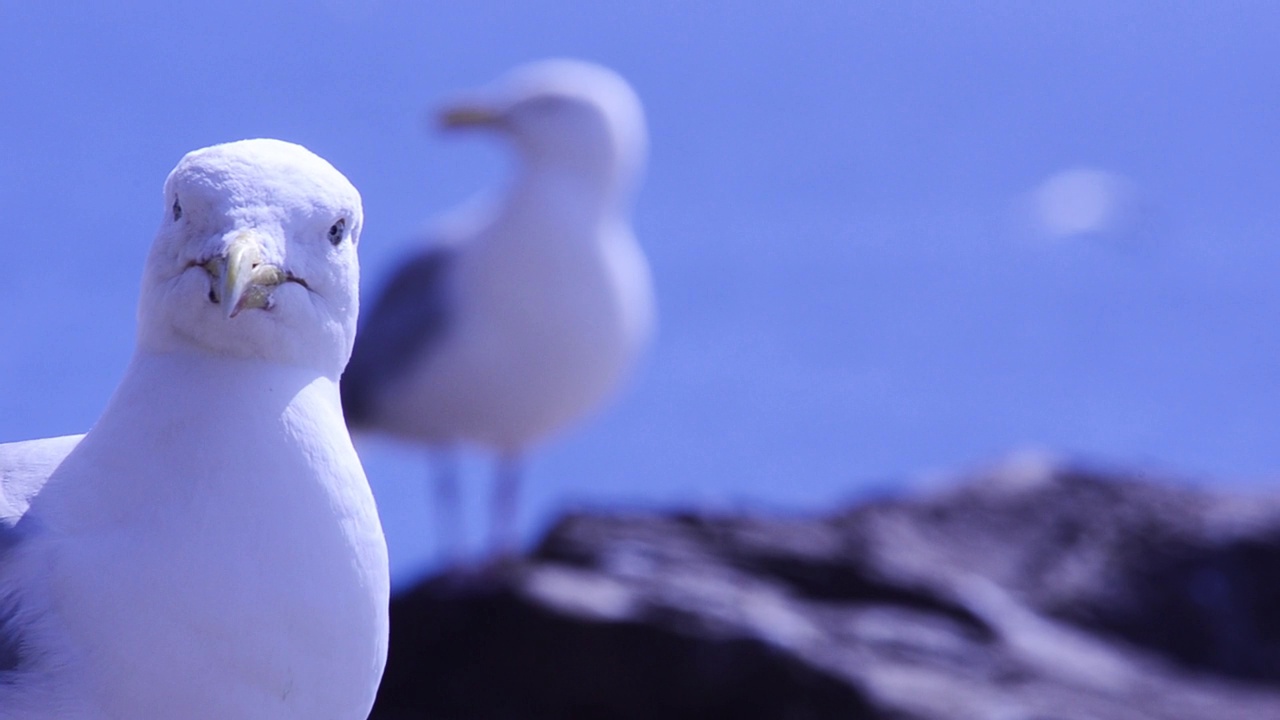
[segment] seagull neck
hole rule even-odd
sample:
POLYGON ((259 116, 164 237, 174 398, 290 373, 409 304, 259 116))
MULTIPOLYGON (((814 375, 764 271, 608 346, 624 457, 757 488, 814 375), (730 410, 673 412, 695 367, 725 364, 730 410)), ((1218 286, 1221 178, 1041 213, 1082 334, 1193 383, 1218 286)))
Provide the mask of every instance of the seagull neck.
MULTIPOLYGON (((154 509, 167 504, 184 507, 235 498, 231 507, 208 505, 207 512, 227 514, 250 493, 269 492, 272 484, 263 480, 302 476, 283 471, 302 458, 314 458, 326 446, 300 442, 299 438, 324 436, 342 441, 345 435, 336 383, 322 375, 292 366, 195 354, 137 352, 103 413, 71 457, 92 457, 97 465, 114 471, 95 475, 93 483, 77 483, 63 501, 64 509, 52 512, 85 530, 155 520, 154 509), (169 468, 164 474, 148 473, 149 467, 169 468)), ((66 465, 74 478, 76 464, 66 465)))
POLYGON ((565 167, 547 163, 529 163, 524 167, 517 180, 511 194, 514 203, 526 202, 536 207, 555 207, 568 211, 605 216, 619 212, 626 201, 626 193, 622 191, 616 178, 605 172, 585 172, 579 167, 565 167))
POLYGON ((235 412, 254 412, 256 407, 270 413, 276 413, 311 389, 320 389, 320 399, 338 407, 336 382, 313 369, 258 360, 216 356, 200 353, 158 353, 137 351, 103 417, 114 411, 138 407, 222 408, 235 412), (172 403, 162 400, 165 395, 174 395, 172 403))

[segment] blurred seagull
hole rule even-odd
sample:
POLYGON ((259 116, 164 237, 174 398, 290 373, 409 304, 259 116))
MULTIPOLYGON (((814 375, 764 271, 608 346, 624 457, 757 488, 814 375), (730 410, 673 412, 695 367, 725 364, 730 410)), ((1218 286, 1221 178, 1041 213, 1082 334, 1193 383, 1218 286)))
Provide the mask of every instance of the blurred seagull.
MULTIPOLYGON (((440 121, 445 129, 476 128, 495 132, 510 143, 520 161, 516 176, 496 207, 468 217, 463 230, 446 234, 402 263, 364 318, 342 385, 343 406, 351 428, 377 430, 447 451, 466 444, 489 449, 499 456, 490 544, 499 552, 512 549, 521 460, 532 446, 595 409, 621 383, 649 338, 654 314, 649 268, 628 222, 630 196, 644 163, 646 140, 641 102, 626 82, 611 70, 581 61, 550 60, 519 67, 490 87, 442 110, 440 121)), ((442 531, 456 509, 455 469, 451 463, 437 474, 442 531)))
POLYGON ((102 415, 86 435, 0 444, 0 720, 179 718, 195 720, 365 720, 372 705, 386 657, 389 587, 386 546, 370 489, 342 418, 337 382, 353 343, 358 303, 358 266, 355 247, 362 224, 361 200, 355 188, 331 165, 300 146, 275 140, 248 140, 186 154, 164 184, 164 218, 143 270, 135 355, 102 415))

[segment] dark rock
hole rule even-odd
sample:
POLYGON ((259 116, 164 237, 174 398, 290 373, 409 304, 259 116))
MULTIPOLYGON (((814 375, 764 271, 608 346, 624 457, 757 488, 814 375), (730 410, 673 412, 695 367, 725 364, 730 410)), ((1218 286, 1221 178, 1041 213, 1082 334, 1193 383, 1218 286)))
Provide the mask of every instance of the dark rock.
POLYGON ((393 600, 390 658, 373 719, 606 718, 815 718, 919 720, 1280 720, 1280 497, 1213 492, 1131 478, 1022 462, 927 497, 869 502, 829 518, 725 517, 695 514, 575 515, 561 521, 529 557, 475 575, 453 574, 429 580, 393 600))

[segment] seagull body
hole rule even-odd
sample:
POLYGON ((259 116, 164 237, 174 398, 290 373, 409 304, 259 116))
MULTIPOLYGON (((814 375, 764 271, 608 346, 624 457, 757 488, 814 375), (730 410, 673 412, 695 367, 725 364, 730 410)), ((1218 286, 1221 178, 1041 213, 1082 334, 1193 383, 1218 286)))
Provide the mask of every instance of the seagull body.
MULTIPOLYGON (((373 382, 383 384, 375 404, 376 426, 390 433, 435 445, 475 444, 514 454, 592 410, 617 385, 643 345, 648 323, 647 278, 634 271, 644 263, 627 227, 606 217, 583 223, 578 217, 557 217, 553 208, 539 202, 537 182, 520 203, 506 206, 488 226, 465 244, 433 248, 403 266, 391 285, 426 281, 418 307, 427 311, 426 321, 439 323, 439 337, 421 337, 411 357, 399 358, 400 372, 373 382), (538 237, 554 238, 551 242, 529 242, 538 237)), ((360 337, 358 349, 373 348, 384 302, 367 325, 369 345, 360 337)), ((358 413, 348 419, 359 425, 370 416, 358 413)), ((358 384, 350 374, 343 381, 358 384)))
POLYGON ((149 256, 139 310, 139 346, 108 406, 88 434, 0 445, 0 718, 7 720, 165 718, 366 718, 385 662, 389 581, 386 550, 373 499, 342 419, 337 382, 353 336, 358 272, 354 249, 361 223, 359 195, 335 169, 298 145, 257 139, 207 148, 184 157, 166 183, 166 219, 149 256))
POLYGON ((341 386, 348 424, 439 447, 480 446, 514 462, 532 446, 595 409, 623 380, 651 335, 653 300, 648 265, 629 227, 629 195, 643 161, 645 138, 640 103, 624 80, 604 68, 575 61, 545 61, 517 69, 493 87, 443 112, 444 125, 494 130, 513 144, 520 167, 501 201, 410 258, 397 270, 366 318, 341 386))

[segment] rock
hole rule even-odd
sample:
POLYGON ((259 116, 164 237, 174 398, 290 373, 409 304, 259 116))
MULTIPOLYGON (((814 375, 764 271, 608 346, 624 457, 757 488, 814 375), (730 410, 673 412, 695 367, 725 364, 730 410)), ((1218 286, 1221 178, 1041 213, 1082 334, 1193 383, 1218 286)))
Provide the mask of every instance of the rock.
POLYGON ((922 497, 876 500, 826 518, 657 514, 579 514, 562 519, 530 556, 479 574, 437 576, 394 598, 389 661, 373 720, 539 718, 1011 720, 1280 720, 1280 496, 1219 492, 1053 465, 1020 462, 922 497))

